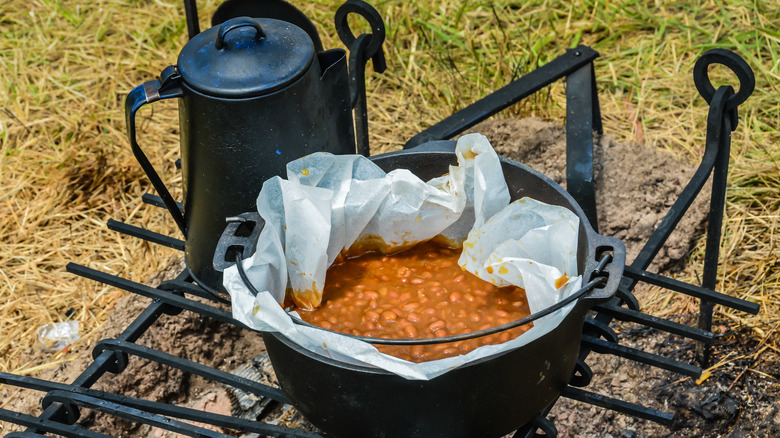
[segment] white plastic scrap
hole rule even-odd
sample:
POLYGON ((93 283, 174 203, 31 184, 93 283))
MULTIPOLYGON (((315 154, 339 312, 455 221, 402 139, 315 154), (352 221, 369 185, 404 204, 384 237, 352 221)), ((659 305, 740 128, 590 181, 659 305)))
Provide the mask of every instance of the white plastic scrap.
POLYGON ((41 350, 47 352, 56 352, 61 350, 67 346, 80 339, 79 326, 79 321, 67 321, 41 325, 37 328, 37 347, 41 350))
POLYGON ((410 379, 429 379, 469 362, 526 344, 553 329, 572 308, 573 304, 534 323, 534 327, 521 336, 504 344, 483 346, 465 355, 417 364, 380 353, 372 345, 343 336, 294 324, 291 318, 299 318, 298 314, 285 312, 281 305, 288 290, 298 306, 305 308, 319 306, 327 269, 341 252, 364 239, 383 241, 390 248, 404 247, 442 235, 453 242, 463 242, 464 248, 460 261, 460 266, 495 284, 525 286, 531 311, 543 309, 578 289, 582 280, 577 275, 557 290, 554 283, 562 276, 576 274, 577 233, 579 222, 576 215, 567 209, 524 198, 509 204, 510 197, 498 157, 485 136, 470 134, 460 138, 455 149, 459 166, 450 166, 449 173, 426 183, 407 170, 397 169, 387 174, 364 156, 338 156, 322 153, 313 154, 287 164, 287 180, 275 177, 265 183, 257 201, 258 211, 267 223, 259 236, 256 253, 243 262, 247 275, 259 293, 255 298, 244 285, 235 266, 225 270, 223 284, 231 294, 234 317, 255 330, 279 332, 310 351, 351 363, 378 367, 410 379))

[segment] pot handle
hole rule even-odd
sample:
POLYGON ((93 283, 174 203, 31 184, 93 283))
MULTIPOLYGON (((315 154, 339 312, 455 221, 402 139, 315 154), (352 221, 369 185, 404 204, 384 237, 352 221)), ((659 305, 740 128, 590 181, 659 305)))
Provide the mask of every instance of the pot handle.
POLYGON ((219 239, 213 259, 213 268, 219 272, 224 272, 227 268, 236 263, 236 255, 240 252, 242 260, 248 258, 255 253, 259 235, 265 224, 265 222, 258 212, 247 212, 234 217, 230 217, 226 218, 227 225, 219 239))
POLYGON ((595 287, 590 293, 583 297, 583 301, 594 301, 597 303, 605 301, 614 296, 621 282, 625 266, 626 252, 625 247, 622 241, 616 238, 603 236, 596 234, 590 245, 591 251, 585 272, 590 273, 588 278, 583 278, 583 283, 591 281, 599 277, 606 277, 607 281, 603 285, 595 287), (597 269, 599 261, 605 253, 610 253, 612 257, 610 262, 605 265, 601 270, 597 269))
POLYGON ((160 80, 148 81, 134 88, 128 95, 125 102, 125 108, 128 136, 133 154, 154 186, 182 233, 186 236, 186 232, 184 216, 182 211, 138 144, 136 138, 136 130, 135 117, 136 113, 143 105, 164 99, 180 97, 184 94, 179 83, 180 77, 174 66, 169 66, 161 72, 160 80))

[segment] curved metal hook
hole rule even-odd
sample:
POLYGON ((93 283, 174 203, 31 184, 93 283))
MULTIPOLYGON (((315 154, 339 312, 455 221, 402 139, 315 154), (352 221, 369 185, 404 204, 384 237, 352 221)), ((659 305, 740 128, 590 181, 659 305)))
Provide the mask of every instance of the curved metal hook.
POLYGON ((592 370, 583 360, 578 358, 573 373, 572 377, 569 384, 576 387, 584 387, 590 384, 594 374, 592 370))
POLYGON ((335 23, 337 32, 341 41, 348 47, 352 48, 357 38, 349 27, 348 20, 349 13, 355 13, 367 20, 372 30, 371 37, 365 50, 366 61, 369 57, 373 60, 374 72, 381 73, 386 70, 386 63, 382 45, 385 39, 386 33, 384 23, 378 11, 369 4, 360 0, 349 0, 340 6, 335 15, 335 23))
POLYGON ((743 58, 735 53, 725 49, 717 48, 708 51, 700 57, 694 65, 693 74, 694 83, 701 96, 710 104, 715 94, 715 89, 710 80, 708 72, 708 67, 713 64, 720 64, 726 66, 736 75, 739 80, 739 91, 727 100, 725 106, 725 110, 729 111, 735 109, 747 99, 753 91, 755 87, 755 77, 753 71, 743 58))
POLYGON ((344 4, 340 6, 336 12, 336 32, 338 32, 341 42, 352 50, 356 39, 358 39, 349 27, 348 16, 353 13, 359 15, 365 19, 371 27, 370 40, 365 48, 365 55, 364 64, 370 57, 374 64, 374 71, 378 73, 384 72, 387 68, 387 63, 385 60, 385 53, 382 49, 382 45, 385 41, 385 24, 381 16, 374 7, 361 0, 347 0, 344 4))
POLYGON ((386 70, 386 61, 382 47, 386 34, 384 23, 378 12, 369 4, 360 0, 349 0, 340 6, 335 15, 335 23, 338 34, 341 40, 350 50, 348 69, 350 77, 350 91, 351 105, 354 111, 356 150, 365 157, 370 155, 367 108, 365 84, 365 69, 368 59, 372 59, 374 71, 380 74, 386 70), (372 33, 355 36, 349 26, 348 17, 349 13, 355 13, 367 20, 372 30, 372 33))
POLYGON ((129 358, 128 353, 112 348, 112 339, 103 339, 96 344, 92 351, 93 359, 97 359, 103 352, 108 351, 112 352, 114 361, 108 364, 108 371, 114 374, 122 373, 127 367, 129 363, 129 358))

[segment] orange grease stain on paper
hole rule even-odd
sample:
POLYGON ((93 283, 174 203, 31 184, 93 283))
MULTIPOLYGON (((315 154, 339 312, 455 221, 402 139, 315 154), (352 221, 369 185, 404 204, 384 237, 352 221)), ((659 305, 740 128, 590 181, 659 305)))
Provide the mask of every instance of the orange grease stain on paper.
POLYGON ((320 306, 322 294, 317 288, 315 283, 312 290, 302 290, 304 291, 294 290, 289 294, 296 306, 302 309, 308 310, 312 310, 320 306))

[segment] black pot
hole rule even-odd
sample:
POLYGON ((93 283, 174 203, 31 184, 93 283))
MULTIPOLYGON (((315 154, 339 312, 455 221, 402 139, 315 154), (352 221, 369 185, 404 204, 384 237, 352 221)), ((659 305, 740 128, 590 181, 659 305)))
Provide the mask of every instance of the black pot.
MULTIPOLYGON (((578 272, 587 283, 597 264, 597 257, 607 250, 613 253, 613 259, 606 269, 609 281, 578 299, 574 308, 555 329, 525 346, 468 364, 427 381, 409 380, 380 369, 346 364, 305 350, 277 333, 262 333, 265 344, 281 387, 292 403, 309 421, 326 433, 338 438, 399 437, 452 438, 499 437, 520 428, 554 401, 572 377, 579 350, 585 314, 591 307, 612 297, 620 282, 625 261, 625 248, 619 240, 598 235, 590 226, 584 213, 571 196, 552 180, 522 164, 502 158, 502 165, 512 200, 528 196, 549 204, 564 206, 577 214, 580 220, 578 255, 578 272)), ((398 168, 408 169, 424 180, 447 173, 449 165, 458 163, 452 149, 455 142, 434 142, 413 149, 371 157, 374 162, 387 171, 398 168)))

